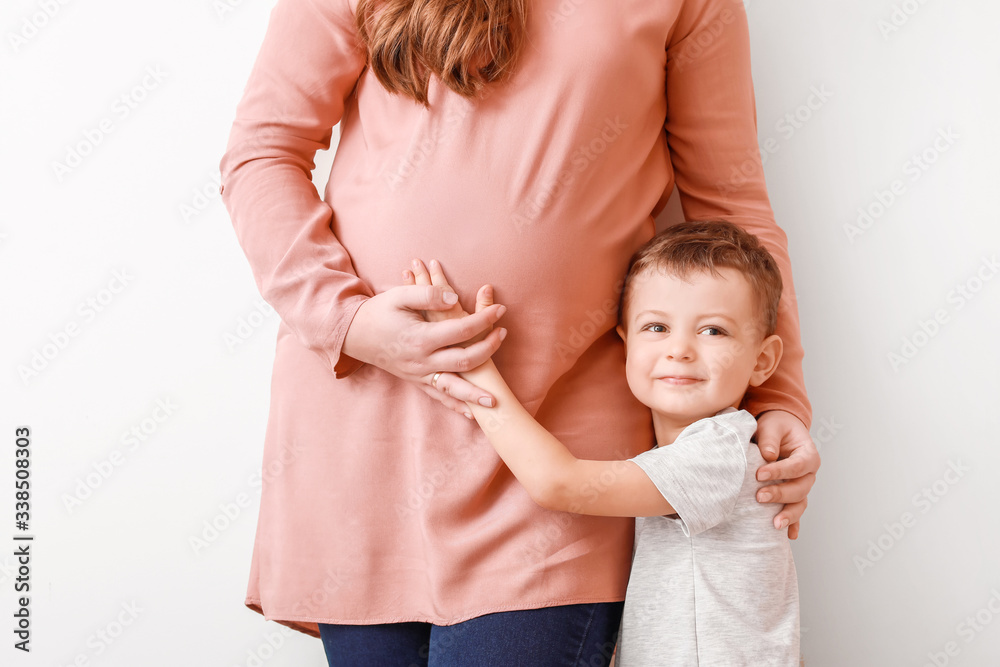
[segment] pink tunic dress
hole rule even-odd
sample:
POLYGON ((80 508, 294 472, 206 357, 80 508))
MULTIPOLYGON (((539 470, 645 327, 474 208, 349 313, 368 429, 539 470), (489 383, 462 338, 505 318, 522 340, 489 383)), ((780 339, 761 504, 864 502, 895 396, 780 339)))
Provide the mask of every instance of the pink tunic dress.
POLYGON ((261 293, 280 315, 263 465, 262 496, 246 604, 268 618, 318 637, 317 622, 355 624, 419 621, 448 625, 492 612, 625 599, 633 541, 634 519, 579 516, 545 510, 533 503, 474 423, 429 398, 419 388, 340 352, 352 318, 365 299, 399 284, 412 257, 440 259, 471 313, 477 287, 491 282, 508 311, 501 323, 510 333, 493 358, 515 394, 546 428, 583 459, 627 459, 653 446, 652 417, 626 386, 623 345, 614 330, 618 297, 629 256, 654 233, 654 220, 677 183, 686 217, 727 219, 760 236, 780 264, 786 284, 778 328, 785 349, 779 370, 761 387, 750 391, 744 405, 754 416, 767 409, 789 410, 808 426, 812 415, 801 372, 802 352, 786 237, 774 221, 759 157, 746 15, 740 0, 586 1, 531 1, 527 41, 515 75, 478 102, 462 98, 431 78, 429 111, 407 97, 388 94, 365 64, 354 24, 356 0, 278 0, 236 116, 221 167, 224 201, 261 293), (338 121, 342 133, 323 200, 310 181, 315 151, 327 148, 338 121))

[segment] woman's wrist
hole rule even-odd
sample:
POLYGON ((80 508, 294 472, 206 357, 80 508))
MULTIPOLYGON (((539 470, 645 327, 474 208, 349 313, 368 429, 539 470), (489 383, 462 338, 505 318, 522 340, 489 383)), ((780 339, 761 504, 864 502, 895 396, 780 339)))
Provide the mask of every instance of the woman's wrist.
POLYGON ((796 418, 808 431, 811 423, 811 410, 808 410, 798 402, 790 400, 785 402, 768 401, 759 403, 755 401, 744 399, 743 403, 741 407, 746 410, 758 420, 764 415, 771 412, 777 412, 786 413, 796 418))
POLYGON ((770 413, 783 413, 791 416, 795 418, 805 427, 805 423, 802 418, 793 412, 789 410, 782 408, 769 408, 764 410, 757 414, 755 418, 758 419, 764 415, 770 413))

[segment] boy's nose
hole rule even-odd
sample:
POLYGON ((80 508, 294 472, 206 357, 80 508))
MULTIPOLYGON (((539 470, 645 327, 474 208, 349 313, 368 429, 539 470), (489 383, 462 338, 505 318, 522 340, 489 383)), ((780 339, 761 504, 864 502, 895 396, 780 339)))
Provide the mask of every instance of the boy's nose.
POLYGON ((694 356, 694 347, 692 342, 688 337, 680 336, 671 336, 666 343, 665 355, 667 359, 674 360, 691 360, 694 356))

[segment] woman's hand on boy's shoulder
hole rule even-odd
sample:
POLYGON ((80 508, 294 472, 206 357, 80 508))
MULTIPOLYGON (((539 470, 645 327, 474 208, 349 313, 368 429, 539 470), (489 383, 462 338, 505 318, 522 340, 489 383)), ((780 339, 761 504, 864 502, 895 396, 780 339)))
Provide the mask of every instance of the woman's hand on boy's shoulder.
POLYGON ((784 503, 784 507, 774 518, 775 529, 787 526, 789 539, 797 539, 799 531, 799 521, 808 503, 807 496, 813 485, 821 462, 819 454, 805 425, 791 413, 778 409, 766 411, 757 416, 756 440, 763 456, 769 462, 759 467, 756 475, 759 481, 786 480, 780 483, 766 486, 758 491, 757 498, 759 502, 784 503), (776 462, 774 452, 778 453, 776 462))

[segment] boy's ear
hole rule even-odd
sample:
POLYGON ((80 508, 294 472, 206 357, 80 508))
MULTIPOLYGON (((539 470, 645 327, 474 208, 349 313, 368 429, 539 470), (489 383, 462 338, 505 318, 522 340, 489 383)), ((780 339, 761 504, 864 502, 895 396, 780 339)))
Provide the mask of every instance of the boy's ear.
POLYGON ((625 332, 621 325, 620 324, 616 326, 616 330, 618 334, 623 341, 624 343, 627 339, 627 337, 625 332))
POLYGON ((765 339, 761 344, 756 363, 750 378, 749 384, 755 387, 764 383, 773 373, 776 370, 781 358, 783 350, 783 342, 777 334, 773 334, 765 339))

